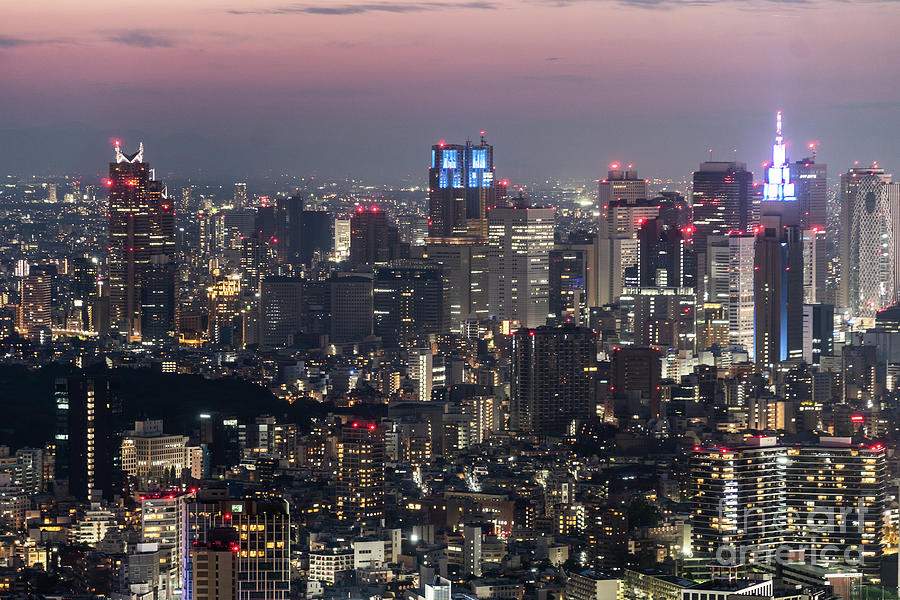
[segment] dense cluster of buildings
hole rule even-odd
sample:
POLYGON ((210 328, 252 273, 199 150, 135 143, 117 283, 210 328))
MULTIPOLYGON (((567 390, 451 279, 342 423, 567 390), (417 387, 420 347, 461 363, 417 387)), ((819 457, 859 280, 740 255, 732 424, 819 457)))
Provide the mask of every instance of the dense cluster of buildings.
POLYGON ((684 190, 643 179, 632 165, 612 164, 606 176, 576 192, 590 201, 573 203, 568 192, 514 186, 496 174, 494 148, 485 141, 433 145, 426 189, 388 191, 303 182, 258 194, 245 181, 219 190, 188 184, 172 195, 139 151, 127 155, 117 142, 108 178, 94 188, 74 179, 44 184, 37 199, 32 184, 7 184, 0 227, 12 233, 0 248, 0 366, 38 373, 49 364, 71 367, 47 381, 46 397, 20 399, 50 411, 47 440, 0 447, 0 593, 148 600, 332 598, 418 600, 733 600, 736 596, 851 600, 897 588, 899 377, 900 373, 900 188, 882 168, 852 166, 831 186, 812 146, 808 157, 790 161, 779 112, 773 151, 760 183, 742 162, 703 162, 684 190), (276 409, 203 404, 194 415, 168 414, 115 383, 124 369, 158 377, 241 378, 271 392, 276 409))

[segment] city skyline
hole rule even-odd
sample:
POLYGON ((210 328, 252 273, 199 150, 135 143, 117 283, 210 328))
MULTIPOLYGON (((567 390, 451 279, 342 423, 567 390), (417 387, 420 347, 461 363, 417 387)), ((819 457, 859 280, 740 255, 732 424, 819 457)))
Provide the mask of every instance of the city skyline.
POLYGON ((879 66, 877 79, 868 66, 876 57, 890 55, 889 24, 900 8, 892 2, 731 2, 700 6, 685 2, 521 2, 495 0, 450 6, 442 2, 255 4, 251 7, 202 2, 181 9, 175 22, 165 17, 166 9, 135 7, 129 17, 91 5, 75 14, 61 4, 38 21, 40 6, 7 8, 9 29, 0 34, 0 66, 6 73, 6 92, 0 104, 0 134, 8 142, 0 152, 7 173, 93 173, 112 136, 122 138, 128 148, 142 140, 151 148, 160 173, 241 179, 268 171, 327 177, 425 178, 421 150, 443 139, 461 141, 486 128, 488 142, 503 151, 497 170, 512 178, 599 177, 611 161, 629 162, 654 178, 687 177, 702 160, 736 158, 760 175, 774 110, 784 110, 792 159, 811 141, 819 142, 822 159, 840 169, 877 160, 891 171, 900 160, 882 126, 899 104, 896 65, 879 66), (458 86, 472 91, 472 99, 459 102, 458 86), (132 109, 141 111, 141 120, 127 118, 132 109))

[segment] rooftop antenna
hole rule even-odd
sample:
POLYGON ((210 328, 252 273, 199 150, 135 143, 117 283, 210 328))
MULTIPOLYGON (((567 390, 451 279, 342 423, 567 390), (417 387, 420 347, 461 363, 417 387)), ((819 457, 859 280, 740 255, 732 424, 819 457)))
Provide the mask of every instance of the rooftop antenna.
POLYGON ((486 131, 482 129, 481 131, 480 129, 480 137, 481 145, 485 145, 485 137, 486 131))

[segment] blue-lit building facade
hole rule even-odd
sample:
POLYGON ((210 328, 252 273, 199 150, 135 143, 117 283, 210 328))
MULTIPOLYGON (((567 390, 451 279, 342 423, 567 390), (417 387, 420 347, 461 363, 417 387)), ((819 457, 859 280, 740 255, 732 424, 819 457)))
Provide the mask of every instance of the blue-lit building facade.
POLYGON ((798 204, 782 131, 782 114, 779 110, 776 117, 776 134, 772 162, 767 168, 755 252, 755 357, 757 364, 770 371, 781 361, 803 358, 803 306, 804 300, 803 277, 803 241, 798 204))
POLYGON ((486 210, 496 204, 495 178, 492 146, 486 143, 482 137, 478 145, 468 142, 464 145, 440 143, 432 146, 429 174, 429 238, 463 237, 484 237, 486 233, 486 210))

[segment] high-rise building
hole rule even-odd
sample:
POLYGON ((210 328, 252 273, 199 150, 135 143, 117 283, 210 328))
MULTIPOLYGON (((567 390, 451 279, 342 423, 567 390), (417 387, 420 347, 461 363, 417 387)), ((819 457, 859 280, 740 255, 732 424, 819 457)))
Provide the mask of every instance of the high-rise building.
POLYGON ((640 243, 638 239, 638 233, 642 225, 649 220, 655 219, 658 215, 658 206, 647 199, 631 204, 616 204, 623 201, 613 201, 609 212, 618 223, 615 230, 609 229, 606 236, 602 230, 598 235, 595 242, 599 269, 597 280, 597 301, 601 304, 613 304, 617 303, 624 287, 637 287, 640 282, 640 243))
POLYGON ((266 349, 283 347, 292 342, 294 336, 300 332, 302 327, 302 296, 303 282, 299 279, 283 277, 267 277, 261 281, 259 289, 260 297, 259 305, 260 309, 259 322, 260 332, 259 336, 260 346, 266 349))
POLYGON ((803 342, 803 249, 800 227, 791 223, 791 217, 786 216, 790 210, 777 210, 782 208, 796 210, 796 201, 763 202, 763 214, 756 238, 754 276, 755 350, 755 362, 762 369, 771 371, 779 361, 802 358, 803 342))
POLYGON ((750 231, 755 227, 758 214, 754 197, 752 172, 747 171, 745 163, 731 162, 704 162, 693 175, 692 202, 695 232, 694 237, 695 247, 698 253, 706 253, 707 238, 711 235, 726 235, 729 231, 744 232, 750 231))
POLYGON ((633 330, 634 344, 641 346, 651 346, 676 349, 693 352, 695 345, 695 307, 696 301, 693 288, 685 287, 648 287, 644 288, 625 288, 623 297, 633 300, 634 325, 633 330))
POLYGON ((776 132, 772 163, 767 168, 761 208, 760 225, 756 228, 757 236, 755 254, 754 292, 755 298, 755 361, 760 368, 772 372, 776 364, 785 360, 802 358, 803 348, 804 250, 800 210, 782 131, 782 112, 776 114, 776 132))
POLYGON ((174 204, 168 199, 164 184, 153 179, 149 164, 143 161, 143 144, 135 154, 124 154, 117 143, 115 147, 116 160, 110 164, 108 184, 109 192, 108 286, 110 301, 110 322, 132 340, 140 339, 142 332, 142 290, 151 256, 161 254, 173 257, 174 247, 174 204))
POLYGON ((279 262, 294 265, 302 264, 301 257, 302 229, 302 215, 304 208, 304 202, 301 194, 288 197, 279 197, 276 201, 276 233, 279 262))
POLYGON ((233 207, 239 209, 246 208, 248 203, 247 188, 247 182, 237 182, 234 184, 233 203, 233 207))
POLYGON ((827 164, 816 162, 816 153, 814 144, 810 144, 811 156, 795 161, 792 166, 792 176, 795 187, 795 194, 800 206, 801 226, 807 229, 816 228, 824 229, 827 225, 827 164))
POLYGON ((124 434, 121 445, 121 464, 123 472, 143 484, 169 479, 183 479, 185 474, 191 479, 200 479, 202 475, 202 448, 188 446, 189 438, 179 435, 164 434, 162 420, 135 421, 134 429, 124 434))
POLYGON ((19 309, 18 329, 21 333, 31 336, 36 335, 41 329, 51 330, 51 277, 43 273, 35 273, 21 278, 21 299, 19 309))
POLYGON ((512 427, 520 432, 551 435, 565 435, 573 432, 577 423, 588 420, 595 415, 596 404, 597 350, 597 335, 593 330, 568 324, 558 327, 545 326, 534 329, 521 328, 514 334, 512 344, 511 415, 512 427))
POLYGON ((544 325, 549 311, 549 254, 553 247, 555 208, 532 208, 521 202, 517 207, 497 207, 488 211, 488 227, 490 248, 489 263, 489 278, 490 312, 502 320, 517 321, 521 326, 531 328, 544 325))
MULTIPOLYGON (((185 561, 182 577, 182 598, 189 600, 217 597, 210 591, 214 582, 214 569, 209 569, 212 557, 194 553, 193 547, 209 549, 209 544, 215 541, 221 528, 231 528, 239 533, 235 549, 229 541, 230 551, 236 554, 236 596, 237 600, 287 600, 290 596, 291 567, 290 560, 290 514, 287 501, 279 498, 253 499, 222 499, 211 495, 207 497, 201 492, 197 498, 188 499, 185 503, 182 526, 182 555, 185 561), (201 582, 210 584, 203 588, 199 587, 201 582)), ((229 567, 220 563, 220 577, 229 567)))
POLYGON ((363 265, 372 265, 403 257, 397 228, 389 222, 387 214, 376 206, 366 208, 359 206, 351 218, 350 264, 354 268, 363 265))
POLYGON ((374 315, 373 276, 370 274, 336 273, 330 281, 331 333, 330 341, 334 344, 352 343, 359 342, 372 335, 374 315))
POLYGON ((660 352, 654 347, 624 347, 614 349, 612 360, 612 367, 610 391, 614 394, 625 397, 635 394, 650 406, 650 418, 658 418, 660 413, 661 387, 661 369, 660 352))
POLYGON ((888 477, 885 446, 878 444, 855 444, 848 438, 820 438, 818 445, 787 447, 786 476, 786 514, 791 546, 805 551, 804 559, 826 567, 852 561, 859 561, 855 568, 861 568, 869 580, 880 581, 880 563, 884 551, 885 513, 887 509, 887 493, 888 477))
POLYGON ((692 546, 694 554, 740 565, 746 562, 764 562, 772 556, 784 539, 787 522, 785 516, 786 497, 785 486, 785 449, 775 445, 775 438, 751 438, 752 445, 733 448, 719 447, 715 448, 695 447, 691 457, 692 546))
POLYGON ((659 287, 692 288, 696 287, 696 261, 690 241, 688 227, 679 228, 665 224, 662 218, 651 218, 641 224, 638 233, 639 248, 638 279, 640 288, 659 287))
POLYGON ((431 401, 434 384, 434 355, 431 347, 426 347, 422 348, 413 348, 408 351, 407 356, 408 377, 417 385, 417 397, 420 402, 426 402, 431 401))
POLYGON ((336 260, 341 261, 349 259, 351 240, 351 221, 348 219, 335 219, 333 223, 334 237, 334 241, 333 246, 336 260))
POLYGON ((100 490, 108 498, 121 491, 121 471, 119 431, 119 420, 121 413, 121 404, 111 388, 109 380, 101 376, 78 376, 67 379, 56 379, 55 394, 57 423, 56 446, 56 462, 59 476, 67 476, 70 494, 80 499, 87 499, 96 490, 100 490))
POLYGON ((612 163, 605 179, 601 179, 599 183, 599 201, 601 221, 612 217, 608 210, 614 201, 625 204, 634 204, 638 201, 648 199, 648 184, 647 180, 639 178, 637 170, 633 169, 630 164, 625 169, 618 163, 612 163))
POLYGON ((240 340, 241 335, 236 335, 239 331, 235 326, 235 320, 240 312, 241 300, 241 278, 239 274, 217 277, 211 286, 207 288, 208 310, 208 338, 213 344, 228 346, 237 344, 240 340))
POLYGON ((445 281, 441 265, 433 261, 417 259, 399 259, 375 269, 373 301, 374 313, 374 334, 382 339, 384 346, 395 346, 416 336, 443 333, 448 329, 449 317, 449 307, 446 303, 445 281))
POLYGON ((811 303, 831 302, 832 290, 826 290, 826 280, 828 276, 828 251, 826 238, 828 193, 827 182, 827 165, 816 162, 815 144, 810 144, 811 156, 803 158, 793 163, 791 172, 795 185, 795 192, 798 204, 801 223, 806 241, 804 249, 805 255, 804 272, 806 292, 806 302, 811 303))
POLYGON ((341 426, 336 446, 337 461, 335 474, 337 479, 335 513, 338 519, 356 521, 376 521, 384 517, 385 471, 385 426, 372 422, 349 421, 341 426))
POLYGON ((592 253, 590 248, 584 248, 569 244, 561 245, 557 244, 555 248, 549 252, 549 313, 558 323, 571 322, 577 325, 583 321, 588 302, 586 284, 589 278, 589 263, 592 253))
POLYGON ((802 242, 804 303, 820 303, 832 295, 831 290, 827 289, 828 269, 827 235, 825 229, 815 226, 801 231, 802 242))
POLYGON ((304 265, 310 264, 316 256, 320 260, 328 260, 334 250, 334 235, 332 230, 334 222, 331 212, 304 210, 301 215, 300 259, 304 265))
POLYGON ((157 342, 173 341, 175 330, 175 290, 176 266, 167 254, 152 254, 147 265, 141 292, 142 340, 157 342))
POLYGON ((446 238, 437 241, 429 240, 427 246, 427 257, 441 265, 446 286, 446 297, 445 302, 448 312, 448 327, 456 331, 471 316, 477 320, 489 318, 489 295, 488 286, 489 266, 489 245, 482 240, 470 238, 446 238))
POLYGON ((205 542, 191 546, 191 561, 193 565, 192 578, 193 600, 238 600, 238 576, 239 572, 240 534, 234 527, 214 528, 209 531, 205 542))
POLYGON ((427 217, 411 213, 404 213, 397 216, 396 222, 401 243, 407 244, 411 246, 424 246, 428 235, 428 221, 427 217))
POLYGON ((834 355, 834 341, 833 337, 834 327, 834 306, 827 304, 805 304, 803 308, 803 360, 812 366, 819 366, 823 357, 829 357, 834 355))
POLYGON ((900 230, 900 184, 892 183, 890 174, 886 174, 882 168, 853 168, 841 175, 840 236, 840 280, 838 304, 857 316, 871 317, 879 310, 893 303, 898 289, 897 276, 900 271, 896 267, 894 258, 899 236, 894 233, 900 230))
POLYGON ((487 210, 497 205, 497 191, 494 178, 493 146, 486 143, 482 133, 480 143, 476 145, 468 141, 464 145, 440 143, 432 147, 429 174, 429 238, 441 238, 468 236, 485 238, 487 210))
POLYGON ((729 340, 731 344, 743 346, 750 356, 755 356, 755 236, 750 233, 733 233, 728 236, 729 262, 729 295, 728 302, 729 340))

